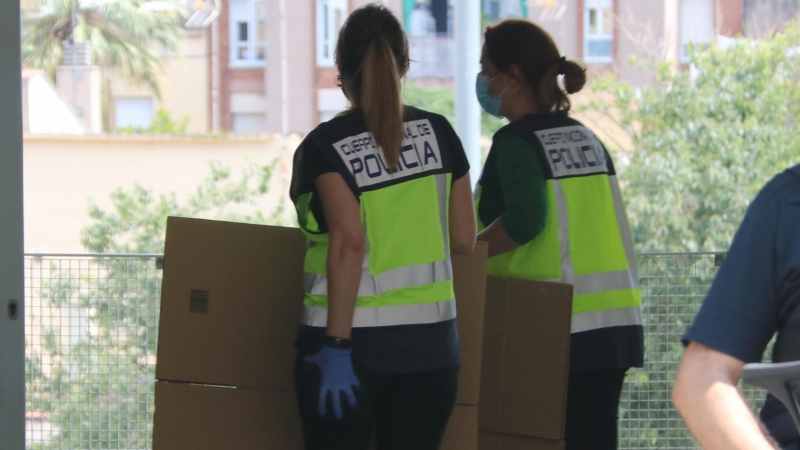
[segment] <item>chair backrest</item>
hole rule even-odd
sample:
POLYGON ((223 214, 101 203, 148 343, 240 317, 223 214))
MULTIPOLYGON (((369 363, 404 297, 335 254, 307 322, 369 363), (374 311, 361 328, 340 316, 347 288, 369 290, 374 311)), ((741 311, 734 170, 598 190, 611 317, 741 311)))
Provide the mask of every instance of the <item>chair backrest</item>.
POLYGON ((800 430, 800 361, 781 363, 754 363, 745 365, 742 371, 742 381, 747 384, 764 388, 784 404, 790 413, 799 432, 800 430))

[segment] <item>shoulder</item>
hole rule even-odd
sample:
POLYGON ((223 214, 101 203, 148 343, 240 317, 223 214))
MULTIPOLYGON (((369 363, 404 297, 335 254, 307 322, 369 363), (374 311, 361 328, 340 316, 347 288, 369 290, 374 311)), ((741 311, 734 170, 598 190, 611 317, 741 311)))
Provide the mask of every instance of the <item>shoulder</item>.
POLYGON ((754 202, 761 210, 767 210, 779 207, 787 202, 796 202, 800 203, 800 164, 784 171, 776 176, 764 186, 757 196, 754 202))

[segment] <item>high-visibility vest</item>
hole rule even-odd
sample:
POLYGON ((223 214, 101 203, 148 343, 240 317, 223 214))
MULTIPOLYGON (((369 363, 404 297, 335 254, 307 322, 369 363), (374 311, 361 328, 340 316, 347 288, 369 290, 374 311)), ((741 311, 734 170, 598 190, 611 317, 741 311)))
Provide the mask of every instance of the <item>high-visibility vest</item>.
MULTIPOLYGON (((506 126, 501 132, 512 132, 532 142, 538 151, 545 170, 548 204, 545 228, 536 238, 512 251, 489 258, 488 269, 490 274, 522 279, 565 283, 574 285, 572 332, 576 333, 618 326, 642 325, 641 299, 630 231, 613 165, 604 147, 590 130, 570 119, 564 119, 568 125, 555 128, 541 128, 534 117, 529 117, 506 126)), ((479 182, 476 194, 476 210, 480 208, 482 186, 479 182)), ((479 218, 479 229, 486 228, 479 218)))
MULTIPOLYGON (((414 109, 418 119, 406 121, 402 154, 397 172, 389 173, 382 154, 371 135, 365 131, 347 136, 326 135, 324 130, 309 135, 298 151, 302 153, 303 145, 319 145, 341 160, 341 175, 358 191, 366 248, 353 322, 353 327, 370 327, 433 323, 455 319, 456 311, 449 243, 448 209, 452 177, 451 157, 445 153, 453 150, 441 129, 442 124, 429 114, 414 109)), ((327 264, 329 233, 320 226, 311 206, 316 192, 309 191, 300 194, 295 201, 300 226, 308 240, 305 262, 305 289, 304 312, 300 323, 310 326, 325 327, 327 322, 328 298, 327 264)))

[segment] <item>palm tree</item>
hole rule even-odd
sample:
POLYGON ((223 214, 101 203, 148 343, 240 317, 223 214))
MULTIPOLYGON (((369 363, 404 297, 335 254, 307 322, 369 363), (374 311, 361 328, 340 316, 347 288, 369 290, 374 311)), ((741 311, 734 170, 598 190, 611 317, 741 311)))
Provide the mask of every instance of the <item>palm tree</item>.
POLYGON ((161 0, 157 2, 142 0, 27 0, 34 12, 23 12, 23 63, 25 67, 42 69, 53 75, 57 66, 62 62, 65 42, 88 43, 91 50, 93 63, 101 68, 103 76, 102 94, 104 130, 111 131, 115 128, 113 96, 111 90, 111 82, 114 77, 120 77, 133 82, 146 84, 160 98, 158 79, 162 66, 158 52, 176 52, 180 32, 179 17, 179 5, 176 0, 161 0))

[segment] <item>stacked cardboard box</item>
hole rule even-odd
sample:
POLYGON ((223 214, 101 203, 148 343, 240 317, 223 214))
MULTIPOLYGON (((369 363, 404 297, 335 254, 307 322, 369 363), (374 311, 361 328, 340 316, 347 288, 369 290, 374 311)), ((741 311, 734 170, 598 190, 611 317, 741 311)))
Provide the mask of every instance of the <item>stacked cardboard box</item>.
POLYGON ((156 405, 153 450, 295 449, 302 440, 294 394, 294 342, 302 305, 304 236, 296 229, 269 227, 200 220, 169 218, 166 241, 156 377, 156 405))
MULTIPOLYGON (((297 332, 303 297, 303 265, 305 238, 298 229, 176 218, 169 218, 167 231, 158 354, 153 450, 259 449, 302 450, 302 438, 294 392, 294 338, 297 332)), ((453 258, 462 359, 457 405, 443 443, 443 450, 477 450, 479 398, 487 247, 483 244, 470 258, 453 258)))
MULTIPOLYGON (((302 450, 302 436, 294 394, 294 342, 302 305, 302 273, 305 239, 297 229, 175 218, 168 219, 157 370, 154 450, 270 449, 302 450)), ((571 287, 493 277, 486 278, 486 245, 479 245, 471 258, 453 258, 462 360, 458 399, 441 450, 477 450, 479 422, 481 450, 545 450, 562 448, 571 301, 571 287)))

